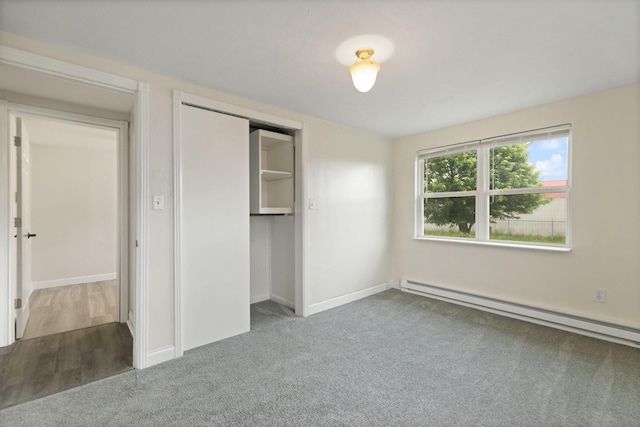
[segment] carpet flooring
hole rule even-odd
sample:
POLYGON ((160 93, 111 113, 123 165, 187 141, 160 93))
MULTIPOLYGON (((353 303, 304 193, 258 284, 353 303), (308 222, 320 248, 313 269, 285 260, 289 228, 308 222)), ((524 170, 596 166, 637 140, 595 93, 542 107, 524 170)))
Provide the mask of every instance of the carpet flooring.
POLYGON ((0 411, 0 425, 15 426, 207 426, 638 426, 640 422, 640 350, 393 290, 388 291, 306 318, 295 317, 289 309, 269 301, 252 305, 251 332, 192 350, 183 357, 140 371, 133 371, 0 411))

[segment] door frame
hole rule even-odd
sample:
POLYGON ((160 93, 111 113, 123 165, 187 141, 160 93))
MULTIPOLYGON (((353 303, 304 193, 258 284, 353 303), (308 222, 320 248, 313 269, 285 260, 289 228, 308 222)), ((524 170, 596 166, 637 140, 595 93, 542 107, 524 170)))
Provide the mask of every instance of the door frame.
MULTIPOLYGON (((21 313, 18 308, 14 308, 15 328, 15 335, 16 339, 23 336, 29 314, 30 298, 33 288, 31 283, 27 286, 30 290, 29 295, 24 299, 25 270, 25 252, 30 265, 31 253, 31 243, 28 239, 24 239, 24 230, 30 231, 31 222, 29 221, 31 212, 29 197, 31 193, 29 186, 31 173, 30 160, 30 144, 27 132, 21 117, 10 117, 9 129, 14 141, 10 149, 10 177, 15 178, 10 181, 10 189, 15 192, 12 210, 14 217, 21 218, 20 228, 14 223, 15 237, 11 251, 14 256, 16 268, 13 275, 13 300, 21 299, 21 313), (20 138, 20 144, 15 144, 15 138, 20 138), (25 165, 25 157, 27 157, 27 164, 25 165), (30 207, 25 209, 25 204, 30 207), (25 189, 28 197, 25 197, 25 189), (28 154, 25 156, 25 149, 28 154), (29 177, 26 181, 25 176, 29 177), (27 170, 25 174, 25 166, 27 170)), ((30 272, 26 282, 31 282, 30 272)))
POLYGON ((307 233, 308 223, 306 206, 307 194, 306 153, 306 135, 304 123, 297 121, 202 97, 174 90, 173 95, 173 112, 174 184, 175 201, 174 206, 174 274, 175 328, 174 332, 175 346, 175 357, 181 357, 184 353, 182 338, 182 316, 183 308, 181 304, 181 255, 179 243, 181 239, 182 185, 181 138, 181 108, 183 104, 237 117, 246 118, 250 121, 295 131, 294 141, 295 153, 295 205, 294 209, 295 227, 295 314, 305 317, 309 314, 309 308, 306 286, 308 282, 306 265, 307 265, 308 250, 307 233))
MULTIPOLYGON (((11 120, 18 118, 35 118, 46 119, 106 129, 117 130, 118 134, 117 141, 117 213, 117 252, 118 300, 117 318, 119 323, 127 323, 129 308, 129 244, 128 215, 129 211, 128 202, 128 184, 129 180, 128 173, 128 126, 128 122, 120 121, 32 106, 23 104, 8 103, 8 114, 11 120)), ((9 178, 11 188, 17 172, 14 168, 9 178)), ((17 283, 13 284, 11 291, 13 294, 9 301, 16 298, 15 292, 17 283)), ((18 259, 14 259, 11 266, 15 268, 18 259)), ((15 150, 12 145, 10 149, 15 150)))
MULTIPOLYGON (((0 45, 0 63, 18 67, 41 74, 81 83, 90 91, 94 88, 105 88, 132 96, 133 104, 130 125, 132 130, 129 140, 135 147, 135 160, 134 171, 129 178, 135 181, 135 193, 127 215, 133 218, 133 230, 135 234, 130 240, 122 241, 136 254, 134 265, 128 266, 134 270, 131 276, 135 280, 129 285, 134 287, 134 312, 132 322, 133 348, 133 368, 141 369, 148 366, 148 292, 147 285, 148 265, 147 206, 148 180, 149 100, 150 85, 146 83, 35 54, 6 46, 0 45)), ((10 308, 11 279, 14 269, 10 267, 14 261, 11 253, 13 232, 10 201, 11 193, 9 183, 9 153, 10 155, 8 105, 6 101, 0 100, 0 128, 7 130, 0 133, 0 200, 4 202, 6 207, 0 210, 0 271, 5 271, 0 276, 0 347, 12 344, 15 340, 13 329, 13 312, 10 308)))

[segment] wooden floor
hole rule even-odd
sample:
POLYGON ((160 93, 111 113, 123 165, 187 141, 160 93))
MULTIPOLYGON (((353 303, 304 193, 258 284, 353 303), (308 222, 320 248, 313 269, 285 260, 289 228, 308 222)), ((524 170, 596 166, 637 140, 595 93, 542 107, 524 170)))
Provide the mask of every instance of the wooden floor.
POLYGON ((19 340, 11 346, 0 348, 0 409, 42 397, 132 369, 132 338, 127 325, 118 323, 111 323, 103 325, 41 337, 19 340))
POLYGON ((30 298, 30 310, 29 319, 22 339, 37 337, 99 325, 117 321, 117 280, 112 280, 34 290, 30 298))
POLYGON ((132 369, 132 338, 127 325, 117 323, 117 281, 113 280, 37 290, 32 293, 30 300, 30 315, 23 337, 12 345, 0 349, 0 409, 42 397, 132 369))

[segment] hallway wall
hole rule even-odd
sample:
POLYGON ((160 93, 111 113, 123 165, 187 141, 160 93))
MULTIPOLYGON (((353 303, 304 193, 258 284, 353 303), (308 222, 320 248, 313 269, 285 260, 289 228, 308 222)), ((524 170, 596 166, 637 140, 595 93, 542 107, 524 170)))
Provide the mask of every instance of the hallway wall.
POLYGON ((94 276, 115 276, 117 269, 117 172, 116 143, 114 139, 111 149, 93 148, 89 145, 82 147, 67 147, 33 144, 31 148, 32 180, 32 228, 37 235, 32 244, 32 278, 35 288, 103 280, 94 276))

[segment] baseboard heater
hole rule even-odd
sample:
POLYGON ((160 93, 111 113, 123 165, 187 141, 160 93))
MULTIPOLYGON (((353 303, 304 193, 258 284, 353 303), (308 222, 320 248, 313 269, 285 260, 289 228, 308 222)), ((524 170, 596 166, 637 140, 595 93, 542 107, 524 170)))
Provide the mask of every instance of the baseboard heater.
POLYGON ((526 321, 601 339, 634 347, 640 348, 640 329, 633 328, 566 314, 480 296, 464 292, 451 290, 435 286, 402 279, 399 287, 403 291, 436 299, 526 321))

